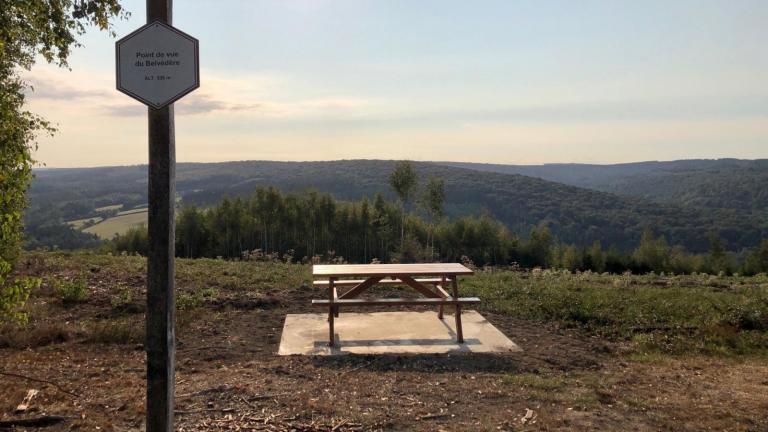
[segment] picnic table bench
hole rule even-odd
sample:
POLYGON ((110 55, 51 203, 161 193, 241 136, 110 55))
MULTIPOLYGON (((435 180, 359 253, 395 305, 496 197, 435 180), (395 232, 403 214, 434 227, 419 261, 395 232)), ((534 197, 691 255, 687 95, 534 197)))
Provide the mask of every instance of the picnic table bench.
POLYGON ((328 298, 312 300, 312 306, 328 307, 329 339, 329 346, 335 346, 334 318, 339 316, 340 307, 357 306, 384 306, 429 305, 438 307, 437 318, 443 320, 443 309, 445 305, 454 305, 457 343, 464 343, 461 321, 461 307, 465 304, 477 304, 481 300, 476 297, 459 298, 458 285, 458 275, 472 275, 473 271, 459 263, 430 263, 428 264, 365 264, 313 265, 313 283, 315 287, 328 288, 328 298), (407 285, 422 294, 424 298, 358 298, 362 293, 376 285, 407 285), (340 294, 338 288, 352 287, 340 294), (448 293, 448 284, 451 284, 452 295, 448 293))

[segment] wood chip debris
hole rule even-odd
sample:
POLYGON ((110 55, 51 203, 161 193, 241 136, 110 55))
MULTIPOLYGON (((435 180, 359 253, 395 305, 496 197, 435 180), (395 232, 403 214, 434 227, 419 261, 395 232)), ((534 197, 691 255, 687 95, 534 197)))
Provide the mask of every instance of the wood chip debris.
POLYGON ((40 392, 36 389, 29 389, 26 395, 20 404, 15 408, 15 413, 18 414, 26 412, 29 409, 32 399, 40 392))
POLYGON ((533 410, 526 408, 526 412, 524 416, 521 419, 521 423, 524 424, 528 423, 529 421, 533 423, 533 421, 535 418, 535 413, 533 410))

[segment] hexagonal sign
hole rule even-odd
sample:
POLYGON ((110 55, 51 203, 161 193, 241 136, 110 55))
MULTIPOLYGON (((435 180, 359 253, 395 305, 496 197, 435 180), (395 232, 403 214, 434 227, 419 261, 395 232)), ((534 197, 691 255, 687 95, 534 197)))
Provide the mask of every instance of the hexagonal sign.
POLYGON ((156 21, 145 25, 116 42, 117 89, 153 108, 158 109, 172 103, 199 87, 199 55, 198 40, 175 28, 159 21, 156 21))

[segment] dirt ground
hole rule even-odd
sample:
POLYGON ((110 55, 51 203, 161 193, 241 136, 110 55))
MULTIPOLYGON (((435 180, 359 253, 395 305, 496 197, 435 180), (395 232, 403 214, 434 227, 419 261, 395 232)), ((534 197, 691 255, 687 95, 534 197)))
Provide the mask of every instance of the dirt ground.
MULTIPOLYGON (((269 292, 251 301, 221 299, 179 314, 177 356, 176 423, 178 430, 292 430, 301 431, 400 430, 435 431, 536 430, 699 431, 703 430, 768 431, 768 363, 758 358, 629 356, 623 347, 583 333, 481 311, 486 318, 525 350, 519 354, 491 355, 280 357, 276 354, 286 313, 310 312, 310 299, 319 294, 297 286, 294 290, 269 292)), ((8 346, 0 349, 0 371, 50 381, 46 383, 0 374, 0 421, 49 415, 66 416, 65 420, 44 430, 142 430, 144 418, 144 352, 141 343, 93 343, 76 325, 77 320, 115 314, 115 307, 102 297, 97 293, 86 303, 65 308, 43 294, 33 299, 33 310, 46 310, 51 322, 63 323, 48 338, 23 348, 8 346), (41 390, 26 414, 13 414, 16 407, 30 388, 41 390)), ((143 317, 139 296, 135 306, 121 309, 123 318, 140 322, 143 317)), ((122 283, 140 291, 144 281, 141 276, 127 274, 122 283)), ((38 320, 30 332, 50 325, 38 320)))

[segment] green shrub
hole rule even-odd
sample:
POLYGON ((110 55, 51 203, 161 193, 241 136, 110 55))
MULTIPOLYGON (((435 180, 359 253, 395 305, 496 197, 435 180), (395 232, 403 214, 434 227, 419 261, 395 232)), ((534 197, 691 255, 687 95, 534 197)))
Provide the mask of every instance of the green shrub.
POLYGON ((199 289, 191 293, 185 292, 181 292, 176 298, 176 308, 179 310, 187 310, 200 307, 204 304, 206 300, 210 300, 215 298, 219 292, 215 287, 208 287, 199 289))
POLYGON ((119 308, 124 307, 132 303, 133 296, 130 288, 124 288, 115 296, 111 298, 110 302, 113 308, 119 308))
POLYGON ((185 310, 197 308, 201 306, 204 301, 204 296, 200 293, 180 293, 176 299, 176 308, 179 310, 185 310))
POLYGON ((200 290, 199 293, 204 299, 213 299, 218 295, 218 291, 216 288, 212 287, 207 287, 200 290))
POLYGON ((88 297, 89 293, 85 279, 79 278, 81 279, 65 280, 54 280, 53 284, 55 292, 62 300, 64 304, 71 304, 85 301, 88 297))
POLYGON ((15 322, 21 324, 26 324, 28 316, 22 309, 30 295, 31 290, 40 286, 41 280, 37 278, 18 278, 11 280, 10 275, 11 269, 11 265, 0 257, 0 323, 5 322, 15 322))

